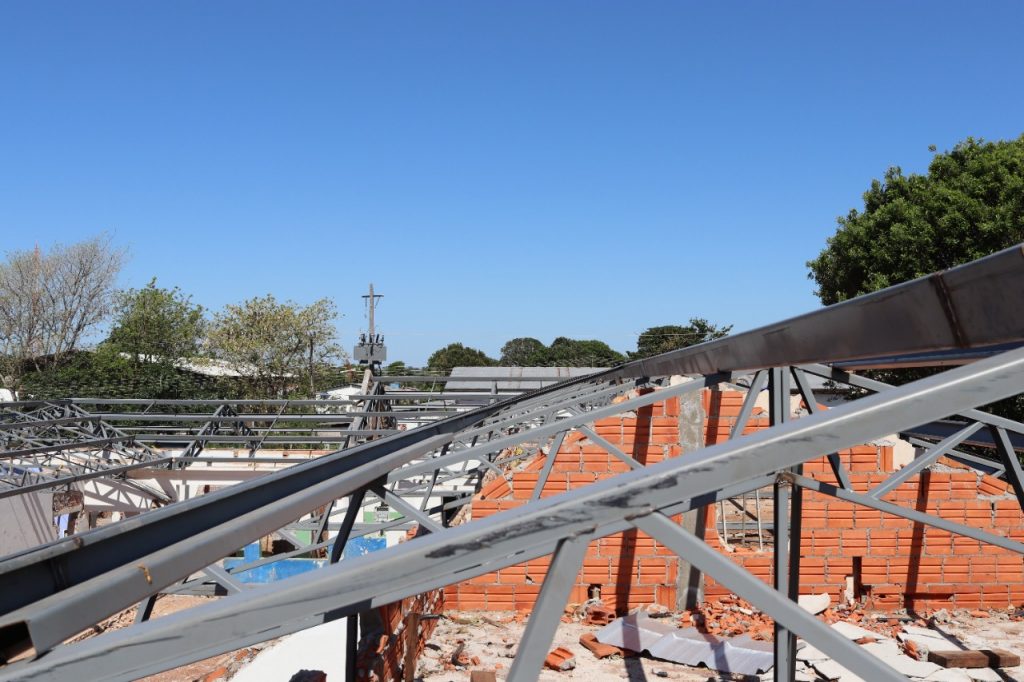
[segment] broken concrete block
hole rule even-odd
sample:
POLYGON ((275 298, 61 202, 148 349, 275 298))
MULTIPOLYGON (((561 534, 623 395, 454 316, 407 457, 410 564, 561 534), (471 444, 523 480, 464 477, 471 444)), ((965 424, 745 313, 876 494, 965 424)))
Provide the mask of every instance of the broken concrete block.
POLYGON ((816 615, 826 610, 831 604, 831 598, 828 593, 812 595, 799 595, 797 604, 810 613, 816 615))
POLYGON ((941 669, 925 678, 928 682, 972 682, 971 678, 963 669, 941 669))
POLYGON ((961 644, 955 639, 946 637, 942 632, 930 628, 911 625, 905 625, 902 632, 897 635, 898 639, 908 645, 912 644, 914 648, 920 657, 926 657, 931 650, 951 650, 961 644))
POLYGON ((862 648, 873 655, 898 672, 906 676, 924 678, 940 669, 936 664, 925 661, 919 661, 908 656, 901 651, 898 645, 891 641, 863 645, 862 648))
POLYGON ((841 680, 841 682, 864 682, 858 677, 839 664, 831 659, 813 661, 812 666, 819 674, 819 675, 827 680, 841 680))
POLYGON ((551 651, 545 659, 544 663, 547 667, 557 671, 563 671, 570 670, 576 667, 574 655, 571 651, 562 647, 558 647, 551 651))
POLYGON ((807 643, 805 646, 798 650, 796 656, 797 660, 807 663, 812 663, 818 661, 827 660, 831 658, 831 657, 815 647, 807 643))
POLYGON ((830 625, 835 631, 851 640, 858 640, 866 637, 874 639, 879 642, 892 641, 887 638, 874 632, 850 623, 840 621, 830 625))

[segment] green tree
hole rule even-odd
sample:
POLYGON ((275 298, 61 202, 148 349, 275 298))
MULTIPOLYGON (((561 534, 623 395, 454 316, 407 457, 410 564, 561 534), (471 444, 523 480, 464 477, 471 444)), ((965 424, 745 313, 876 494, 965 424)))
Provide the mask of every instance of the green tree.
POLYGON ((549 348, 539 340, 529 337, 520 337, 509 340, 501 347, 501 356, 499 362, 501 366, 532 366, 542 363, 549 348))
POLYGON ((337 360, 343 358, 343 352, 336 342, 337 332, 333 323, 338 314, 334 303, 325 297, 306 307, 292 302, 279 302, 271 295, 247 300, 238 305, 229 305, 214 317, 208 336, 208 346, 214 358, 224 361, 228 369, 241 373, 254 396, 269 397, 285 396, 292 391, 307 388, 310 395, 315 394, 317 379, 337 360))
POLYGON ((452 368, 460 366, 494 366, 498 364, 496 360, 487 356, 484 352, 477 349, 465 346, 460 343, 452 343, 447 346, 436 351, 429 357, 427 365, 429 370, 445 374, 451 373, 452 368))
POLYGON ((853 210, 838 219, 838 228, 818 257, 808 262, 809 277, 817 283, 817 296, 828 305, 961 264, 1024 241, 1024 135, 1014 140, 990 142, 968 138, 948 152, 935 154, 926 175, 904 175, 899 167, 889 168, 882 181, 874 180, 865 195, 863 211, 853 210))
POLYGON ((608 367, 620 364, 626 360, 625 356, 609 347, 606 343, 598 340, 581 340, 564 337, 558 337, 551 343, 543 357, 543 362, 539 363, 548 366, 571 367, 608 367))
POLYGON ((243 397, 237 380, 227 377, 212 377, 200 375, 165 363, 136 362, 110 344, 104 343, 92 350, 78 351, 66 357, 60 365, 47 367, 42 372, 32 372, 25 376, 23 396, 35 398, 65 398, 69 396, 83 396, 105 398, 185 398, 191 399, 243 397))
POLYGON ((384 369, 384 375, 399 376, 407 374, 408 370, 406 364, 402 361, 396 361, 388 364, 384 369))
POLYGON ((704 318, 690 318, 688 325, 669 325, 650 327, 639 335, 637 341, 637 351, 629 354, 632 359, 643 358, 702 343, 727 336, 732 329, 732 325, 718 326, 711 323, 704 318))
MULTIPOLYGON (((816 292, 823 304, 829 305, 980 258, 1024 241, 1024 135, 1012 140, 989 142, 969 137, 949 151, 934 155, 926 175, 904 175, 899 167, 889 168, 882 181, 874 180, 863 196, 864 210, 852 210, 844 217, 837 218, 838 228, 818 257, 808 262, 809 277, 817 283, 816 292)), ((890 383, 904 383, 936 372, 933 368, 871 371, 871 376, 890 383)), ((991 406, 991 411, 1020 421, 1024 416, 1024 396, 1016 396, 991 406)))
POLYGON ((192 304, 190 297, 183 294, 178 288, 168 289, 157 287, 155 277, 146 287, 119 292, 115 299, 114 323, 107 342, 118 350, 127 354, 135 361, 173 364, 176 360, 193 357, 197 354, 205 332, 205 323, 203 307, 192 304))

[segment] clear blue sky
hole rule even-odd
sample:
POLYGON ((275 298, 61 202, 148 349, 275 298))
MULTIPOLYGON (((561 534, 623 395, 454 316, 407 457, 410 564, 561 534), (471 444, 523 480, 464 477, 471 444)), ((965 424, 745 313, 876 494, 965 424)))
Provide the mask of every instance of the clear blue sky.
POLYGON ((646 326, 683 322, 694 315, 746 329, 817 307, 805 266, 835 229, 835 217, 861 205, 861 193, 892 164, 913 172, 926 170, 931 143, 945 150, 964 137, 1009 138, 1024 133, 1024 3, 812 2, 465 2, 396 3, 126 2, 2 3, 0 19, 0 250, 79 240, 105 230, 132 251, 121 284, 179 286, 210 309, 268 292, 302 302, 332 296, 345 314, 339 325, 347 347, 365 324, 361 295, 371 279, 384 296, 378 318, 393 358, 419 365, 436 348, 457 339, 493 354, 514 336, 600 338, 625 351, 646 326))

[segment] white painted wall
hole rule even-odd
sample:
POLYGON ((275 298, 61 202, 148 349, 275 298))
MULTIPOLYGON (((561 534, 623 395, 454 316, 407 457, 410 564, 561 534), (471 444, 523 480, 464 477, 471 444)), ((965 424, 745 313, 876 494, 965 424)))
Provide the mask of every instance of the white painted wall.
POLYGON ((347 618, 337 620, 287 636, 278 643, 262 652, 232 677, 232 682, 288 682, 294 674, 303 669, 325 671, 328 680, 344 680, 345 674, 347 618))

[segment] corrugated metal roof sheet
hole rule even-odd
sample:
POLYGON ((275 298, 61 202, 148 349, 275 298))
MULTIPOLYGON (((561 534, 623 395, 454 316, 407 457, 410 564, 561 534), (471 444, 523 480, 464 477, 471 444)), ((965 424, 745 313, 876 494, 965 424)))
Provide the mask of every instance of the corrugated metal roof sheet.
POLYGON ((773 665, 773 643, 755 640, 747 635, 723 638, 703 633, 692 627, 681 629, 657 621, 642 613, 616 619, 595 634, 600 642, 639 652, 646 650, 654 657, 693 666, 702 664, 713 670, 751 675, 769 670, 773 665))

